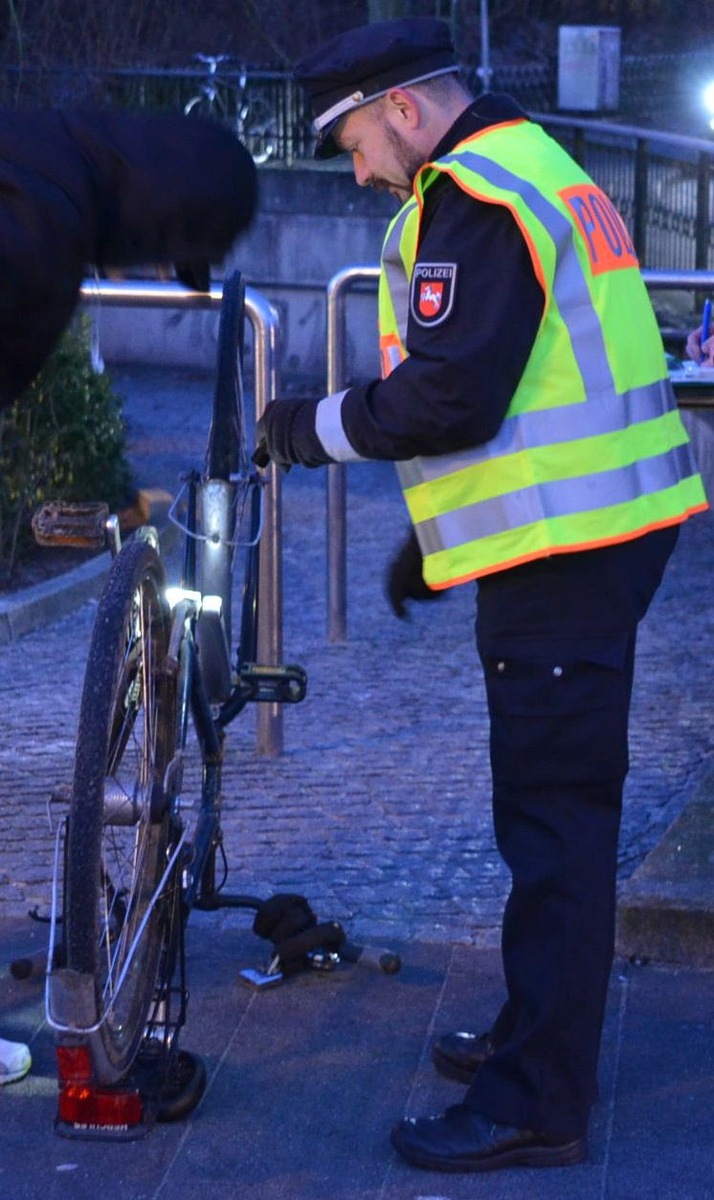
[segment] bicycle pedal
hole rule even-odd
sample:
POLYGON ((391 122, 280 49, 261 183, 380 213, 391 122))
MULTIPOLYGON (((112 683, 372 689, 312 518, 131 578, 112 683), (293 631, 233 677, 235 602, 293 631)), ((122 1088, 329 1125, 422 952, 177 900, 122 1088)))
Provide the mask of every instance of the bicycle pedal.
POLYGON ((87 549, 104 549, 107 543, 106 524, 109 514, 109 509, 107 503, 97 502, 46 501, 36 510, 31 522, 33 534, 36 542, 42 546, 60 546, 87 549))
POLYGON ((298 703, 304 699, 307 688, 307 675, 304 669, 298 665, 270 666, 251 664, 244 664, 240 669, 240 682, 249 689, 249 700, 256 702, 298 703))

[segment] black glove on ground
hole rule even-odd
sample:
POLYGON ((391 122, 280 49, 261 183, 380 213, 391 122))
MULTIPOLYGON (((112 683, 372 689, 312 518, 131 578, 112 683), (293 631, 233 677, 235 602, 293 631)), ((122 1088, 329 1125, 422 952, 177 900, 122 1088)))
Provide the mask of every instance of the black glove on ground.
POLYGON ((252 460, 260 467, 265 467, 271 461, 280 466, 298 464, 308 467, 317 467, 334 461, 325 451, 315 429, 316 411, 319 400, 299 397, 289 397, 270 402, 257 425, 256 436, 256 449, 252 460))
POLYGON ((423 576, 423 557, 415 534, 412 529, 388 568, 386 578, 386 594, 394 614, 400 619, 409 615, 404 601, 409 600, 421 601, 440 599, 444 593, 431 589, 425 582, 423 576))

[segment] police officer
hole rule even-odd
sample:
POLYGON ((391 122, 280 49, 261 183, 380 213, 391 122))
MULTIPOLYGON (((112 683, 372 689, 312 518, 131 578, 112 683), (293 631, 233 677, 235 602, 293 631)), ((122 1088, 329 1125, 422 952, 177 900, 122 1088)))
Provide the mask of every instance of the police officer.
MULTIPOLYGON (((423 581, 433 590, 478 580, 477 643, 488 690, 495 838, 513 877, 501 937, 507 1000, 486 1036, 445 1034, 433 1048, 436 1067, 469 1083, 464 1100, 436 1118, 402 1120, 391 1133, 394 1147, 414 1165, 445 1171, 482 1171, 513 1165, 563 1166, 584 1160, 614 936, 617 841, 624 779, 628 768, 627 729, 637 628, 662 577, 681 522, 707 505, 671 391, 659 333, 625 226, 609 199, 561 148, 508 97, 486 94, 474 101, 459 80, 448 28, 439 21, 412 18, 352 29, 303 59, 295 73, 312 98, 319 158, 350 153, 357 184, 390 191, 402 205, 385 235, 378 307, 383 377, 318 400, 294 398, 269 404, 260 427, 259 459, 308 465, 378 458, 395 460, 423 560, 423 581)), ((401 602, 413 592, 412 574, 404 570, 401 602)))

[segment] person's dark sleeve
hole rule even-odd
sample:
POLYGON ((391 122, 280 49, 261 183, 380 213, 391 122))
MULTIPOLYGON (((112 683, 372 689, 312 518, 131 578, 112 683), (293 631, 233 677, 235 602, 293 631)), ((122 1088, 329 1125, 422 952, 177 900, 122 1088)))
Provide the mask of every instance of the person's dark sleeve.
POLYGON ((0 408, 10 404, 25 390, 53 350, 73 314, 83 276, 89 266, 177 265, 179 278, 200 281, 207 279, 207 264, 219 262, 252 219, 257 199, 256 168, 248 152, 229 131, 196 118, 102 111, 75 113, 57 111, 19 112, 0 109, 0 408))
POLYGON ((257 205, 257 170, 248 149, 231 133, 213 121, 179 115, 93 111, 61 114, 68 138, 85 159, 90 170, 97 209, 97 222, 94 261, 98 266, 120 266, 222 261, 239 234, 249 226, 257 205))
POLYGON ((418 252, 418 262, 457 264, 453 308, 447 319, 437 326, 423 327, 410 316, 407 333, 408 357, 387 379, 348 389, 341 403, 341 426, 358 457, 397 460, 456 451, 488 441, 497 432, 528 360, 542 315, 544 298, 524 239, 508 209, 472 200, 450 181, 441 188, 418 252))

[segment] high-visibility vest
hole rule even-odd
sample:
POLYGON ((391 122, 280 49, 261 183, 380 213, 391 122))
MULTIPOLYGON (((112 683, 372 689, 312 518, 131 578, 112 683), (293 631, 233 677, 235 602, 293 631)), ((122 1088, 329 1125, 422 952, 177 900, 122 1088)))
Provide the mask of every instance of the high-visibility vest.
POLYGON ((423 552, 425 581, 435 590, 542 557, 621 542, 682 521, 708 504, 669 380, 661 338, 626 227, 609 199, 541 127, 520 118, 479 132, 418 173, 414 194, 389 225, 383 249, 379 302, 380 345, 385 376, 406 356, 406 332, 424 194, 442 172, 474 198, 507 206, 521 230, 544 295, 543 317, 529 360, 496 437, 480 446, 445 455, 419 457, 397 464, 405 499, 423 552))

